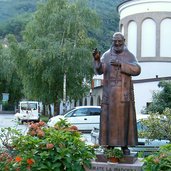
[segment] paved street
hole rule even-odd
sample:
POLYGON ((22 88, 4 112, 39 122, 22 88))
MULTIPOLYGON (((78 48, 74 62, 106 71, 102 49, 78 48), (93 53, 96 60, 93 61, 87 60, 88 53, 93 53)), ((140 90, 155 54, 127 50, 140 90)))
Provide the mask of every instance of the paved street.
POLYGON ((27 125, 20 125, 14 121, 14 114, 0 114, 0 129, 3 128, 11 127, 14 128, 19 129, 23 131, 26 131, 27 129, 27 125))

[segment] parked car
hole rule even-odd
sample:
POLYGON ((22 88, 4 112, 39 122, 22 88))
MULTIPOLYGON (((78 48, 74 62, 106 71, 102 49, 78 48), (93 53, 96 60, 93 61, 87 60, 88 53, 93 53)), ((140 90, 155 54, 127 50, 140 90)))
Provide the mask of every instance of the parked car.
POLYGON ((100 119, 101 107, 99 106, 78 106, 80 107, 75 107, 72 109, 68 111, 63 115, 60 115, 52 117, 47 123, 47 125, 51 127, 55 125, 60 119, 65 119, 70 123, 73 125, 77 126, 78 130, 83 131, 90 131, 95 127, 99 127, 100 119))
MULTIPOLYGON (((157 139, 153 140, 150 140, 146 138, 138 138, 138 145, 134 147, 130 147, 129 149, 133 152, 141 152, 143 156, 146 156, 154 152, 158 151, 160 146, 170 143, 169 140, 161 140, 157 139)), ((92 131, 91 132, 91 142, 94 144, 99 144, 99 127, 94 127, 92 131)), ((141 120, 142 118, 145 119, 149 116, 147 115, 139 115, 137 118, 137 126, 138 132, 141 131, 145 130, 147 128, 142 124, 141 120)))
POLYGON ((22 123, 28 121, 39 121, 40 119, 40 111, 39 102, 37 101, 21 101, 19 104, 19 111, 14 115, 14 119, 22 123))

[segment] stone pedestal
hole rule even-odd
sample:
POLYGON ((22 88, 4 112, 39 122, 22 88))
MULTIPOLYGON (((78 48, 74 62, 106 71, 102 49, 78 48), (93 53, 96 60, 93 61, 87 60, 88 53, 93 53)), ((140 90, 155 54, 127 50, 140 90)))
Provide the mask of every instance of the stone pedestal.
POLYGON ((130 155, 124 155, 122 159, 119 160, 119 163, 124 163, 131 164, 135 163, 138 157, 138 153, 134 152, 136 153, 131 152, 130 155))
POLYGON ((107 162, 107 158, 105 157, 103 153, 99 154, 96 154, 96 160, 94 161, 99 162, 107 162))
POLYGON ((119 163, 104 162, 100 162, 92 161, 92 165, 91 169, 86 169, 86 171, 142 171, 142 168, 144 163, 139 159, 137 159, 133 164, 119 163))
MULTIPOLYGON (((131 152, 130 155, 124 155, 123 158, 119 159, 119 163, 123 163, 132 164, 137 160, 138 156, 139 155, 135 152, 131 152)), ((108 161, 106 157, 105 157, 103 153, 99 154, 96 154, 96 162, 107 162, 108 161)))

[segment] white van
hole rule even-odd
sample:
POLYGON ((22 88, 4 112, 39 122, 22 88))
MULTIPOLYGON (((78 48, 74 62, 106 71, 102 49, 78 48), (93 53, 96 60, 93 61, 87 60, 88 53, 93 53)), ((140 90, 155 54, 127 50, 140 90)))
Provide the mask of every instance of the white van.
POLYGON ((38 101, 21 101, 19 105, 19 112, 17 112, 14 116, 16 120, 22 123, 28 121, 39 121, 40 119, 40 107, 38 101))

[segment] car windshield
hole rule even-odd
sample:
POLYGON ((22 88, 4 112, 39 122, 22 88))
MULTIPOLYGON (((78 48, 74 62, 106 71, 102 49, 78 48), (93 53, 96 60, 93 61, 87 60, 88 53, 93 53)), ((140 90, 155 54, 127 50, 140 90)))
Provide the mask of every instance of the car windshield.
POLYGON ((21 110, 36 110, 37 108, 37 104, 35 103, 21 103, 21 110))
POLYGON ((75 110, 73 114, 75 115, 73 116, 79 116, 77 117, 82 116, 88 116, 89 114, 89 112, 88 108, 82 108, 75 110))
POLYGON ((64 115, 75 109, 76 108, 71 108, 73 109, 70 109, 65 112, 59 115, 64 115))

